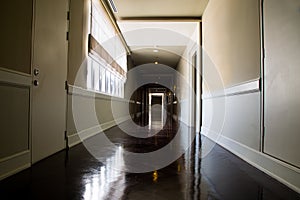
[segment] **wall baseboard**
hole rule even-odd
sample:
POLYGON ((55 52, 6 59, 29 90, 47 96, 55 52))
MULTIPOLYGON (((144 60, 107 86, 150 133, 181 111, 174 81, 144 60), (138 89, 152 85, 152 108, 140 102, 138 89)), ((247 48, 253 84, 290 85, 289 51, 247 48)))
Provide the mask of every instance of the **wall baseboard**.
POLYGON ((101 130, 104 131, 113 127, 130 119, 131 119, 131 116, 127 116, 119 118, 118 119, 107 122, 100 125, 95 126, 81 131, 77 133, 70 135, 66 136, 68 137, 68 144, 67 144, 69 148, 81 143, 83 141, 89 138, 98 134, 100 129, 101 130))
POLYGON ((242 144, 227 137, 221 135, 217 135, 206 128, 202 126, 201 130, 201 134, 214 141, 231 152, 258 169, 269 175, 290 188, 299 193, 300 193, 300 170, 292 166, 278 160, 263 153, 250 148, 242 144))
POLYGON ((25 169, 30 167, 31 165, 31 158, 30 151, 28 150, 14 155, 9 157, 6 159, 2 159, 2 161, 0 163, 0 180, 4 179, 25 169))

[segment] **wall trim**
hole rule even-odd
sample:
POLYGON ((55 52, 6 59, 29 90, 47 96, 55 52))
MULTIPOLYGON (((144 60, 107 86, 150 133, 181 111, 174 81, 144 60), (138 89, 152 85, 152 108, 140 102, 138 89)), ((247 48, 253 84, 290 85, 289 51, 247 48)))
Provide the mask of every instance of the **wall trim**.
MULTIPOLYGON (((0 159, 0 180, 2 180, 23 170, 30 167, 31 165, 31 154, 30 150, 25 150, 0 159)), ((31 91, 32 83, 32 78, 31 74, 28 74, 0 67, 0 85, 3 85, 9 87, 13 87, 20 88, 31 91)), ((32 105, 31 104, 31 96, 29 93, 29 104, 28 106, 32 105)), ((31 124, 32 123, 28 121, 29 125, 30 130, 31 124)), ((30 131, 29 133, 29 138, 30 136, 30 131)), ((29 144, 30 146, 30 142, 29 140, 29 144)), ((30 108, 29 111, 30 113, 30 108)))
POLYGON ((100 129, 101 130, 104 131, 113 127, 130 119, 131 119, 131 116, 127 116, 119 118, 118 119, 103 123, 104 124, 94 126, 76 133, 67 136, 68 138, 68 144, 67 144, 69 148, 81 143, 83 141, 89 138, 98 134, 100 129))
POLYGON ((21 152, 5 158, 1 159, 0 164, 0 180, 2 180, 25 169, 30 167, 31 165, 31 155, 29 150, 28 150, 21 152))
POLYGON ((214 141, 231 152, 258 169, 269 175, 290 188, 299 193, 300 193, 300 170, 297 168, 274 158, 263 153, 255 150, 251 148, 232 139, 222 135, 217 135, 207 128, 203 127, 201 129, 201 134, 214 141))
POLYGON ((80 87, 75 86, 71 85, 67 85, 68 89, 67 90, 69 95, 76 95, 86 97, 99 99, 106 100, 110 100, 122 102, 129 103, 135 103, 135 101, 122 98, 113 96, 110 96, 106 94, 103 94, 103 93, 91 90, 80 87))
POLYGON ((255 79, 243 82, 232 86, 224 89, 225 90, 221 90, 214 92, 206 92, 202 95, 202 99, 208 99, 222 97, 239 95, 252 93, 261 91, 260 90, 260 78, 256 79, 255 79))
POLYGON ((18 85, 20 86, 31 87, 32 83, 32 79, 31 75, 13 71, 9 70, 6 70, 2 68, 0 68, 0 82, 12 85, 18 85))

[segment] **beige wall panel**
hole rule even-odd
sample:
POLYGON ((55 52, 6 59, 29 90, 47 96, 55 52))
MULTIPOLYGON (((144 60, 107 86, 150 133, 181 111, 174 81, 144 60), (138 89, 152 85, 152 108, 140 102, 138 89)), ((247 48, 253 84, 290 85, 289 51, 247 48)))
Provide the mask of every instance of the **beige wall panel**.
POLYGON ((210 89, 210 91, 218 90, 222 90, 222 85, 218 78, 211 77, 211 71, 217 70, 223 79, 225 88, 250 80, 260 77, 260 56, 259 5, 259 0, 210 0, 203 16, 203 44, 204 50, 203 54, 204 70, 204 78, 208 81, 205 89, 210 89), (214 80, 209 84, 210 79, 214 80), (216 79, 219 84, 215 81, 216 79))
POLYGON ((222 135, 226 136, 255 150, 259 151, 260 139, 260 96, 259 92, 255 92, 257 93, 243 94, 245 95, 230 96, 226 98, 225 103, 225 108, 226 112, 223 130, 222 135))
POLYGON ((14 155, 15 154, 29 149, 29 117, 30 97, 29 88, 15 86, 13 85, 8 85, 0 83, 0 92, 1 96, 0 101, 0 125, 1 129, 0 134, 0 159, 5 157, 14 155))
POLYGON ((90 0, 70 0, 70 22, 69 45, 69 53, 68 76, 68 83, 74 86, 76 77, 77 75, 76 85, 86 89, 86 58, 88 54, 88 35, 90 32, 90 0), (78 73, 79 69, 82 71, 78 73), (81 65, 83 69, 80 69, 81 65))
POLYGON ((278 0, 265 0, 264 8, 265 14, 264 20, 265 28, 265 49, 266 53, 265 64, 265 130, 264 151, 269 154, 294 165, 300 167, 300 157, 299 153, 300 139, 300 125, 299 121, 300 117, 300 81, 299 77, 300 71, 300 25, 299 21, 300 17, 300 0, 294 0, 284 1, 278 0))
POLYGON ((33 0, 10 0, 8 1, 2 1, 0 8, 0 29, 1 27, 0 36, 0 67, 6 68, 17 71, 30 74, 31 70, 31 58, 32 24, 33 4, 33 0))
MULTIPOLYGON (((121 99, 115 98, 118 100, 111 100, 109 96, 100 94, 95 94, 95 97, 72 94, 68 94, 68 107, 67 128, 68 136, 88 129, 92 127, 112 122, 121 118, 125 118, 129 111, 129 104, 121 99), (76 113, 81 113, 77 120, 74 120, 73 112, 76 113), (114 110, 119 112, 112 114, 112 106, 114 106, 114 110), (96 115, 97 121, 94 120, 93 115, 94 114, 96 115), (81 124, 76 124, 75 125, 80 117, 79 123, 81 124), (94 107, 91 107, 92 104, 94 104, 94 107), (73 110, 73 106, 74 106, 75 111, 73 110), (73 102, 75 103, 72 106, 73 102)), ((92 96, 92 92, 87 92, 90 93, 92 96)))

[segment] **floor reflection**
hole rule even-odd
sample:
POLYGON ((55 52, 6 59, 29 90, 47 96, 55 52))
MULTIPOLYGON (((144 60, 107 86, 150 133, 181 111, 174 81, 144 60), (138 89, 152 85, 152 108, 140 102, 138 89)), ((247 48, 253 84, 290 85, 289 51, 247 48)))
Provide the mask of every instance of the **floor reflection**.
POLYGON ((100 162, 91 155, 82 144, 76 146, 67 151, 60 152, 34 165, 30 168, 0 182, 0 199, 59 199, 110 200, 150 200, 154 199, 165 200, 173 199, 184 200, 214 199, 227 200, 237 199, 250 200, 275 200, 279 199, 300 200, 300 195, 251 166, 229 152, 207 139, 202 137, 193 130, 172 120, 167 120, 162 131, 149 138, 138 138, 129 136, 116 127, 109 129, 105 134, 118 148, 108 152, 104 158, 106 162, 100 162), (179 143, 172 146, 174 151, 180 149, 189 141, 193 141, 192 145, 185 152, 182 156, 164 168, 155 170, 145 173, 128 173, 125 169, 136 161, 132 160, 126 160, 125 151, 141 153, 155 151, 169 144, 179 132, 181 140, 179 143), (213 150, 203 157, 203 145, 210 142, 213 150))
MULTIPOLYGON (((116 127, 106 132, 107 137, 118 146, 117 150, 112 154, 108 153, 105 157, 106 161, 99 171, 94 174, 89 174, 84 178, 85 182, 85 191, 83 197, 88 200, 93 199, 188 199, 222 199, 216 191, 214 186, 206 177, 202 175, 201 168, 201 136, 192 129, 183 124, 179 124, 172 120, 167 120, 161 130, 153 136, 148 138, 139 138, 129 136, 116 127), (184 150, 184 154, 168 166, 161 169, 160 168, 147 173, 124 173, 125 169, 129 168, 134 162, 125 156, 124 151, 128 151, 132 152, 141 153, 153 152, 169 144, 174 138, 176 134, 180 134, 178 142, 171 145, 172 151, 184 150), (189 148, 185 149, 190 142, 189 148)), ((139 163, 151 165, 150 161, 147 163, 139 163)), ((144 131, 148 129, 142 129, 138 131, 144 131)), ((106 149, 107 153, 112 149, 106 149)))
POLYGON ((124 194, 125 186, 125 173, 116 169, 120 167, 124 166, 123 149, 120 145, 119 147, 113 156, 107 158, 106 165, 101 167, 99 172, 93 175, 89 175, 84 178, 85 189, 84 193, 83 198, 87 200, 95 200, 112 198, 117 199, 122 199, 124 194))

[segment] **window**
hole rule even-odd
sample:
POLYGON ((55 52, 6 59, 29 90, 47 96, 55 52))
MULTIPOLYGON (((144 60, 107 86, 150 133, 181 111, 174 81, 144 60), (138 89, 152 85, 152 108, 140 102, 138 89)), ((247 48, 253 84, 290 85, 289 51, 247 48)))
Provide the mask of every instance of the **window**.
POLYGON ((91 33, 89 36, 89 56, 87 64, 87 88, 98 92, 113 96, 124 97, 124 85, 126 80, 127 64, 127 57, 126 50, 111 21, 105 10, 101 4, 100 0, 92 0, 91 15, 91 33))
POLYGON ((104 67, 102 66, 100 66, 100 88, 101 88, 100 90, 101 92, 105 92, 105 72, 106 72, 104 67))
POLYGON ((106 87, 105 92, 109 94, 110 94, 110 77, 111 75, 110 71, 107 70, 106 73, 106 85, 105 89, 106 87))

